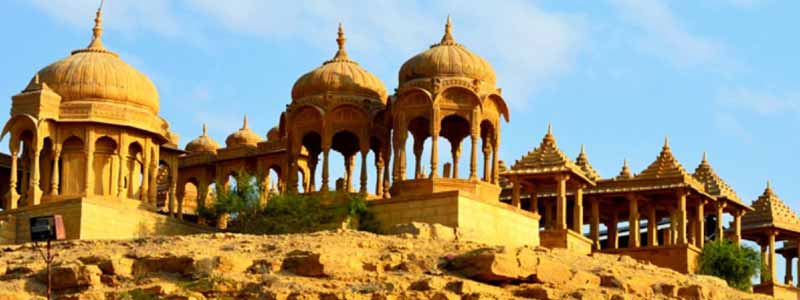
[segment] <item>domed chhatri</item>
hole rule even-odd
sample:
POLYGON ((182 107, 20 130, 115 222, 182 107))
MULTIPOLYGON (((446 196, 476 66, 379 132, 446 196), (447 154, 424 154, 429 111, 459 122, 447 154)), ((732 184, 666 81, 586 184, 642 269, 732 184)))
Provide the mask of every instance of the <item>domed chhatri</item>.
POLYGON ((399 85, 402 86, 408 82, 420 79, 426 79, 444 75, 459 77, 465 77, 471 80, 478 80, 491 86, 496 85, 496 75, 491 65, 483 58, 469 50, 461 44, 457 44, 452 34, 452 22, 450 17, 448 16, 444 35, 439 43, 433 45, 427 50, 411 58, 403 64, 399 72, 399 85))
POLYGON ((262 138, 248 127, 248 122, 247 117, 245 114, 242 128, 228 136, 225 141, 226 147, 230 149, 234 148, 245 147, 256 147, 258 143, 262 141, 262 138))
POLYGON ((37 77, 39 82, 45 83, 54 91, 61 96, 62 103, 75 101, 88 102, 112 102, 124 105, 131 109, 143 109, 153 114, 157 114, 159 110, 159 97, 156 87, 149 78, 119 58, 117 54, 106 49, 101 41, 102 31, 102 11, 98 10, 93 31, 93 39, 87 48, 73 51, 72 55, 49 65, 37 72, 36 76, 31 80, 26 90, 37 85, 37 77))
POLYGON ((354 61, 349 59, 344 47, 346 41, 341 23, 339 25, 337 42, 338 46, 338 50, 332 60, 324 61, 323 65, 301 76, 295 83, 292 89, 292 99, 296 101, 311 97, 323 97, 326 93, 350 95, 355 96, 362 96, 368 99, 385 103, 387 98, 387 92, 384 84, 380 79, 360 66, 354 61))
POLYGON ((202 129, 202 134, 193 140, 188 143, 185 148, 186 151, 192 153, 216 153, 218 148, 220 147, 218 143, 211 138, 207 133, 207 127, 204 123, 202 129))

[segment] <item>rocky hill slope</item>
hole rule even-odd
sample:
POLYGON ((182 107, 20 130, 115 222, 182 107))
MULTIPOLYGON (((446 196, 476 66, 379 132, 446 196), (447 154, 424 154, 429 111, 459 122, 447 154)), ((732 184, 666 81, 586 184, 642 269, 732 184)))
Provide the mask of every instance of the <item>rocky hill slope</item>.
MULTIPOLYGON (((54 299, 321 299, 326 300, 345 299, 771 299, 765 296, 739 292, 714 277, 686 275, 638 262, 630 258, 607 255, 581 256, 565 251, 531 247, 515 248, 493 247, 456 240, 452 228, 415 224, 404 234, 388 236, 352 231, 328 231, 297 235, 257 236, 233 234, 214 234, 113 241, 66 241, 54 245, 58 255, 53 272, 54 299)), ((39 254, 30 244, 0 247, 0 299, 44 299, 45 266, 39 254)))

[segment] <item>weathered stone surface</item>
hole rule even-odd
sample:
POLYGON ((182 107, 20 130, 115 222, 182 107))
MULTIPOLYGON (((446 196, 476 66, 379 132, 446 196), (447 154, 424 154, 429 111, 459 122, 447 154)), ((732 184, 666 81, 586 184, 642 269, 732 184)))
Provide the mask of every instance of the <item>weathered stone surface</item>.
POLYGON ((427 277, 420 280, 411 283, 410 288, 412 290, 423 291, 440 290, 444 289, 447 283, 445 279, 437 277, 427 277))
POLYGON ((454 258, 447 266, 449 270, 458 272, 469 278, 483 282, 498 282, 521 281, 528 281, 530 277, 535 270, 531 269, 525 270, 521 268, 517 260, 516 255, 508 252, 501 252, 495 249, 489 248, 485 248, 469 252, 463 255, 454 258))
POLYGON ((134 260, 127 258, 113 258, 105 260, 99 262, 98 266, 104 274, 111 275, 124 276, 128 276, 132 275, 133 266, 134 260))
POLYGON ((687 300, 703 300, 714 299, 713 294, 711 290, 703 286, 696 284, 691 285, 682 287, 678 289, 677 294, 679 298, 687 300))
POLYGON ((297 275, 311 277, 317 277, 346 276, 361 273, 363 272, 363 266, 362 262, 352 256, 335 256, 329 254, 295 250, 287 254, 282 263, 282 269, 293 273, 297 275))
MULTIPOLYGON (((66 289, 96 286, 101 285, 100 277, 102 273, 98 267, 94 265, 83 265, 79 263, 71 263, 52 267, 51 277, 53 290, 62 290, 66 289)), ((42 272, 37 275, 38 280, 44 284, 47 284, 47 276, 46 272, 42 272)))
POLYGON ((542 285, 537 284, 535 285, 523 285, 518 289, 513 292, 514 296, 533 299, 547 300, 551 300, 560 299, 556 292, 553 288, 546 287, 542 285))
POLYGON ((569 284, 576 287, 589 288, 596 288, 600 286, 601 281, 600 277, 592 273, 581 270, 577 270, 572 276, 573 277, 569 280, 569 284))
POLYGON ((535 282, 553 285, 559 285, 568 282, 572 277, 572 273, 569 267, 561 263, 545 257, 540 257, 535 268, 535 273, 533 275, 535 282))
POLYGON ((136 260, 133 264, 132 269, 132 274, 135 276, 144 276, 156 272, 174 273, 184 275, 190 275, 193 270, 194 258, 187 256, 180 256, 171 255, 167 256, 144 257, 136 260))
POLYGON ((389 230, 391 234, 412 236, 419 239, 431 239, 443 241, 452 241, 456 240, 456 231, 454 228, 445 226, 440 224, 433 224, 417 222, 411 222, 413 223, 400 224, 396 225, 389 230))

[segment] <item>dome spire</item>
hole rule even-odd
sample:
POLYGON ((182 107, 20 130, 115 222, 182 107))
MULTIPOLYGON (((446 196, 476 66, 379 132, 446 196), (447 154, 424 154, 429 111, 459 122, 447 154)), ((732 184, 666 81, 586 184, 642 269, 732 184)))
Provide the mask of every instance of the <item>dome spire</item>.
POLYGON ((105 49, 105 48, 101 40, 102 32, 103 34, 102 21, 102 8, 105 0, 101 0, 101 2, 96 13, 95 24, 93 28, 93 38, 88 47, 90 49, 105 49))
POLYGON ((343 26, 341 22, 339 22, 338 29, 337 37, 336 41, 338 45, 338 50, 335 56, 334 55, 334 60, 347 60, 348 56, 344 47, 346 42, 346 40, 345 35, 343 30, 343 26))
POLYGON ((241 129, 248 129, 248 121, 247 114, 244 114, 243 121, 243 125, 241 129))
POLYGON ((448 15, 447 20, 445 27, 445 31, 444 36, 443 36, 439 45, 455 45, 456 43, 454 38, 452 34, 452 20, 450 16, 451 15, 448 15))
POLYGON ((202 125, 202 136, 207 136, 207 125, 208 124, 204 123, 202 125))

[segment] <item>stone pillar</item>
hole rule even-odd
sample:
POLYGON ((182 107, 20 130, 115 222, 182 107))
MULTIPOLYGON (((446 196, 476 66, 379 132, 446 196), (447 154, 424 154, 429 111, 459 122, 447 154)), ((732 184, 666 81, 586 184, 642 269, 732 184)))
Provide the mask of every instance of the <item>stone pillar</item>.
POLYGON ((374 153, 375 157, 376 179, 375 194, 380 198, 383 194, 383 174, 384 162, 382 153, 378 152, 374 153))
POLYGON ((651 205, 648 210, 648 219, 647 223, 648 225, 648 241, 647 245, 650 247, 654 247, 658 246, 658 231, 657 222, 658 224, 657 215, 657 211, 655 206, 651 205))
POLYGON ((663 237, 664 245, 667 246, 674 244, 672 243, 674 235, 672 234, 673 232, 673 230, 669 229, 663 231, 663 237))
POLYGON ((422 177, 421 161, 421 157, 423 150, 424 144, 424 140, 422 141, 418 140, 415 136, 414 141, 414 145, 413 149, 415 158, 415 174, 414 178, 417 179, 421 179, 422 177))
POLYGON ((178 168, 177 159, 178 158, 174 157, 170 159, 172 163, 170 167, 170 179, 169 198, 169 202, 168 206, 169 212, 171 217, 176 217, 175 204, 176 206, 177 197, 176 193, 177 193, 178 168))
POLYGON ((538 196, 536 190, 536 188, 533 188, 530 193, 530 204, 531 206, 529 211, 535 214, 539 214, 538 207, 538 196))
POLYGON ((576 189, 574 196, 573 217, 573 231, 574 231, 582 235, 583 233, 583 186, 581 186, 576 189))
POLYGON ((327 147, 323 149, 323 155, 322 178, 322 183, 321 189, 323 193, 329 191, 329 155, 330 149, 331 148, 327 147))
POLYGON ((640 245, 640 226, 639 221, 638 200, 635 195, 628 195, 627 198, 629 202, 629 237, 628 248, 638 248, 640 245))
POLYGON ((451 149, 452 161, 452 175, 451 177, 455 179, 459 178, 459 160, 461 152, 460 145, 461 147, 460 141, 454 144, 451 149))
POLYGON ((704 247, 705 235, 705 218, 704 209, 705 201, 701 201, 698 205, 696 209, 695 224, 696 229, 695 240, 695 244, 698 248, 702 249, 704 247))
POLYGON ((557 185, 556 194, 557 192, 556 201, 556 229, 561 230, 567 229, 567 207, 566 184, 570 176, 561 174, 556 176, 557 185))
POLYGON ((405 144, 406 146, 407 133, 405 128, 402 129, 404 130, 400 138, 400 145, 398 149, 398 154, 396 158, 397 162, 398 169, 397 176, 394 181, 402 180, 406 180, 406 166, 407 162, 405 144))
POLYGON ((599 202, 597 198, 591 198, 590 201, 591 214, 590 221, 590 236, 593 242, 593 246, 592 247, 593 251, 597 251, 601 250, 600 239, 600 232, 599 227, 600 219, 599 206, 599 202))
POLYGON ((608 230, 608 248, 612 249, 616 249, 619 247, 618 230, 618 212, 614 211, 611 216, 611 220, 607 226, 608 230))
POLYGON ((53 197, 59 195, 60 169, 60 161, 61 149, 54 146, 53 158, 54 158, 53 162, 53 166, 51 178, 51 187, 50 192, 53 197))
POLYGON ((35 145, 32 150, 32 161, 30 173, 31 177, 28 194, 28 200, 27 202, 28 206, 32 206, 39 205, 41 202, 42 192, 40 184, 40 169, 39 165, 40 161, 40 150, 38 146, 38 143, 34 142, 35 145))
POLYGON ((763 266, 762 270, 766 270, 765 271, 760 273, 760 283, 765 285, 768 281, 769 273, 768 275, 769 265, 769 257, 767 247, 768 244, 762 242, 759 246, 760 246, 761 254, 761 262, 763 266))
POLYGON ((451 177, 452 165, 450 162, 446 162, 443 166, 443 177, 445 178, 449 178, 451 177))
POLYGON ((784 282, 787 286, 791 286, 793 285, 792 268, 792 262, 793 256, 789 254, 783 256, 786 262, 785 265, 785 275, 784 282))
POLYGON ((777 283, 776 276, 776 265, 775 248, 776 242, 775 240, 777 232, 772 232, 768 233, 769 261, 770 283, 777 283))
POLYGON ((352 180, 353 168, 355 156, 353 153, 352 155, 346 156, 345 159, 345 172, 346 170, 345 179, 345 184, 344 191, 347 192, 352 192, 352 180))
POLYGON ((797 286, 800 287, 800 240, 797 240, 795 241, 797 245, 795 256, 798 258, 797 262, 798 278, 798 282, 797 286))
POLYGON ((483 160, 484 165, 484 169, 483 180, 487 182, 491 182, 492 177, 490 161, 491 156, 491 146, 489 140, 488 142, 488 138, 484 138, 483 141, 483 148, 484 162, 483 160))
POLYGON ((520 179, 517 177, 513 177, 512 180, 512 200, 511 205, 517 208, 519 208, 521 204, 520 197, 520 179))
POLYGON ((438 130, 434 129, 431 135, 431 140, 432 138, 431 145, 430 173, 429 175, 431 179, 438 177, 438 130))
POLYGON ((472 181, 478 181, 479 179, 477 172, 478 158, 478 144, 479 138, 478 133, 476 130, 471 136, 471 153, 470 168, 470 172, 469 179, 472 181))
POLYGON ((361 152, 362 159, 361 162, 360 188, 360 189, 359 193, 366 194, 368 193, 367 178, 368 180, 367 167, 367 160, 368 150, 366 150, 361 152))
POLYGON ((18 170, 18 150, 12 147, 11 152, 11 165, 10 176, 9 191, 6 196, 6 200, 7 204, 5 208, 8 210, 16 209, 18 206, 18 201, 20 197, 19 193, 17 192, 18 170))
MULTIPOLYGON (((390 186, 390 182, 389 169, 387 165, 384 169, 384 172, 382 188, 382 195, 384 199, 388 199, 390 196, 389 190, 390 186)), ((385 164, 388 164, 391 160, 391 154, 390 149, 387 148, 384 154, 384 158, 383 160, 385 164)))
POLYGON ((676 212, 678 221, 677 232, 677 239, 676 244, 683 245, 687 244, 687 211, 686 206, 687 196, 687 192, 683 191, 679 191, 677 196, 678 198, 678 207, 676 212))
POLYGON ((496 129, 495 138, 493 141, 492 154, 492 180, 491 182, 495 184, 499 184, 499 161, 498 154, 500 139, 500 133, 499 122, 496 129))
MULTIPOLYGON (((736 211, 733 216, 734 218, 732 226, 733 228, 733 243, 738 246, 740 245, 741 241, 741 219, 743 215, 743 211, 736 211)), ((799 244, 799 248, 800 250, 800 246, 799 244)))
POLYGON ((131 178, 128 178, 128 184, 127 188, 125 178, 131 173, 127 170, 128 166, 127 158, 128 152, 128 148, 125 143, 126 138, 125 134, 121 134, 121 143, 119 147, 118 155, 119 165, 118 174, 117 181, 118 179, 117 196, 120 199, 127 199, 128 195, 127 191, 130 187, 131 178))
POLYGON ((93 158, 95 150, 95 146, 94 135, 90 133, 89 138, 86 144, 86 149, 87 149, 85 153, 86 157, 85 178, 85 194, 87 197, 94 195, 94 177, 93 158))
POLYGON ((317 167, 319 158, 319 153, 313 153, 309 156, 308 165, 309 170, 308 173, 308 191, 306 192, 312 192, 312 193, 316 191, 316 179, 315 181, 317 167))
POLYGON ((183 220, 183 202, 185 195, 185 185, 181 186, 179 186, 178 189, 176 196, 177 197, 177 201, 176 218, 183 220))
POLYGON ((717 242, 718 241, 722 241, 724 238, 724 225, 723 221, 724 207, 725 209, 727 203, 725 202, 717 202, 716 209, 716 217, 717 221, 716 228, 716 233, 715 233, 717 242))

